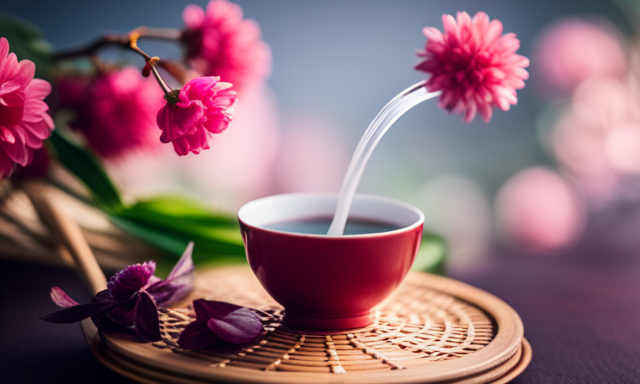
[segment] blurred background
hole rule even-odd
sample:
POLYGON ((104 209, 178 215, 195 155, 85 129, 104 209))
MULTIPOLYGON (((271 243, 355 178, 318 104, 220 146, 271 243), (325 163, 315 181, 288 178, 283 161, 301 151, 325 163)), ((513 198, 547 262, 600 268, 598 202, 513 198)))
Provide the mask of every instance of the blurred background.
MULTIPOLYGON (((424 74, 413 69, 418 62, 415 52, 425 46, 424 26, 442 27, 441 15, 464 10, 472 15, 481 10, 504 23, 504 31, 516 33, 522 44, 519 53, 532 59, 526 88, 518 92, 518 104, 508 112, 497 111, 488 125, 477 119, 469 125, 437 107, 434 101, 425 102, 405 114, 382 139, 367 168, 358 191, 398 197, 424 210, 428 229, 447 238, 451 246, 450 269, 455 272, 475 266, 497 250, 518 249, 521 255, 552 256, 578 242, 590 220, 640 200, 640 123, 636 46, 637 4, 623 0, 509 1, 350 1, 326 0, 321 2, 238 0, 246 18, 256 20, 273 55, 270 77, 243 92, 237 106, 236 119, 225 133, 216 136, 209 150, 197 156, 178 157, 166 146, 157 154, 136 153, 107 161, 107 168, 127 196, 132 199, 160 193, 184 193, 219 211, 234 213, 244 202, 274 193, 309 191, 337 192, 354 148, 369 122, 390 99, 410 85, 424 79, 424 74)), ((86 43, 108 31, 125 33, 138 26, 183 28, 182 12, 187 2, 161 0, 92 2, 72 0, 62 2, 38 1, 5 1, 0 10, 36 24, 56 51, 86 43)), ((177 45, 144 40, 142 48, 159 56, 180 59, 182 54, 177 45)), ((113 58, 129 58, 124 53, 106 50, 104 55, 113 58)))

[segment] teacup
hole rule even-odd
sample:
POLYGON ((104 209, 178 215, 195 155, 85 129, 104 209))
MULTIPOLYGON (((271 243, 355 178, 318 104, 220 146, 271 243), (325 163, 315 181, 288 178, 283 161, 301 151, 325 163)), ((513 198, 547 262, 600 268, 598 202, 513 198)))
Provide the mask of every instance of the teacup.
POLYGON ((365 327, 374 321, 372 309, 390 295, 403 280, 413 263, 421 242, 424 214, 417 208, 404 202, 387 197, 359 194, 355 196, 350 212, 349 218, 389 224, 399 228, 385 232, 338 236, 333 236, 297 233, 268 228, 274 224, 301 221, 316 218, 332 218, 337 204, 337 194, 285 194, 262 198, 245 204, 239 211, 238 216, 248 261, 253 271, 262 285, 271 296, 285 308, 284 322, 293 327, 320 330, 337 330, 365 327))

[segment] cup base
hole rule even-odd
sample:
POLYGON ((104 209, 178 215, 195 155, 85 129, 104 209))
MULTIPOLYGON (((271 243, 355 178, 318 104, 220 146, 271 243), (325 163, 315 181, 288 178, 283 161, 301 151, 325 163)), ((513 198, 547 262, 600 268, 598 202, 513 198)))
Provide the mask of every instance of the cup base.
POLYGON ((373 312, 369 312, 364 314, 354 316, 342 317, 320 317, 304 316, 293 314, 288 314, 285 310, 285 315, 282 322, 294 328, 300 328, 308 330, 323 331, 334 331, 352 329, 362 328, 372 324, 375 321, 373 312))

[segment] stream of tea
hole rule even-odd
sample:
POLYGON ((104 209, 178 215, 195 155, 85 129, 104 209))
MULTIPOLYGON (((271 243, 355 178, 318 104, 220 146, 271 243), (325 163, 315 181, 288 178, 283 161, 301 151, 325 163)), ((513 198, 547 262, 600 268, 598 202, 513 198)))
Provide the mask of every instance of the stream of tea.
POLYGON ((411 86, 396 96, 387 104, 381 110, 368 127, 360 141, 354 153, 342 184, 335 213, 327 234, 331 236, 339 236, 343 235, 352 201, 365 167, 374 149, 381 138, 395 121, 407 111, 419 103, 440 95, 440 92, 428 92, 425 86, 426 80, 411 86))

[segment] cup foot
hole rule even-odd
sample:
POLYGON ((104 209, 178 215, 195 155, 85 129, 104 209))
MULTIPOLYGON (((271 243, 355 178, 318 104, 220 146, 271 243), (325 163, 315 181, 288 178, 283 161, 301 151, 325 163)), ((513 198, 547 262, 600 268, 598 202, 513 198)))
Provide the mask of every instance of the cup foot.
POLYGON ((354 316, 342 317, 319 317, 305 316, 286 313, 286 311, 282 322, 292 327, 320 331, 331 331, 351 329, 362 328, 372 324, 375 320, 372 312, 354 316))

